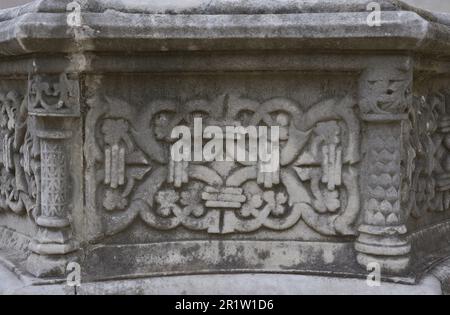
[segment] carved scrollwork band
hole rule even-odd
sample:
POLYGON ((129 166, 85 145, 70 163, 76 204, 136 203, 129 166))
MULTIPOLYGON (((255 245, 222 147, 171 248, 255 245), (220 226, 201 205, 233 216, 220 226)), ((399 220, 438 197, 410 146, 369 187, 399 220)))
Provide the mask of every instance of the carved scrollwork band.
POLYGON ((359 212, 359 192, 357 171, 355 165, 359 162, 360 136, 359 120, 354 111, 355 102, 349 97, 329 99, 316 104, 304 112, 296 102, 283 98, 277 98, 261 102, 232 95, 225 95, 212 100, 195 100, 181 105, 169 100, 152 101, 144 112, 137 112, 132 106, 117 99, 107 98, 102 106, 96 106, 88 115, 88 128, 97 128, 96 139, 97 181, 99 185, 96 196, 98 204, 105 210, 106 234, 113 234, 125 228, 138 216, 151 227, 162 230, 171 230, 179 226, 210 233, 249 233, 263 228, 279 231, 289 229, 301 220, 318 232, 325 235, 355 235, 354 223, 359 212), (278 126, 280 130, 280 167, 278 172, 261 173, 257 162, 173 162, 170 158, 170 147, 174 140, 170 138, 173 127, 183 125, 193 127, 193 117, 201 117, 207 126, 278 126))
MULTIPOLYGON (((358 236, 356 247, 359 262, 364 265, 375 257, 390 271, 401 271, 408 265, 410 247, 405 224, 410 213, 404 209, 404 189, 406 184, 411 192, 408 207, 414 217, 423 216, 426 211, 442 211, 449 208, 450 164, 448 156, 450 125, 447 95, 438 93, 414 101, 408 115, 400 104, 409 100, 410 84, 406 73, 397 69, 400 78, 391 80, 384 101, 375 102, 369 95, 384 85, 368 75, 366 107, 360 114, 351 96, 324 99, 305 110, 295 101, 285 98, 276 98, 258 101, 235 95, 221 95, 214 99, 193 100, 181 104, 171 100, 153 100, 143 108, 108 97, 91 108, 86 119, 86 126, 95 132, 87 147, 94 158, 96 183, 95 202, 104 220, 104 234, 113 235, 128 227, 138 217, 153 229, 171 231, 180 227, 212 234, 246 234, 262 230, 283 231, 291 229, 302 221, 311 229, 325 236, 358 236), (226 127, 277 126, 280 131, 280 161, 276 172, 261 172, 261 162, 221 161, 172 161, 170 153, 175 140, 170 136, 175 127, 186 126, 193 131, 195 118, 202 118, 205 127, 216 126, 224 131, 226 127), (364 121, 366 156, 362 166, 365 177, 360 182, 361 120, 364 121), (408 151, 406 164, 415 168, 404 170, 404 150, 408 151), (387 102, 401 97, 401 101, 387 102), (411 137, 404 137, 406 129, 411 137), (356 226, 360 214, 361 225, 356 226)), ((66 74, 58 75, 36 75, 30 78, 29 90, 24 98, 13 92, 0 94, 1 115, 0 119, 1 165, 0 208, 19 213, 29 211, 40 229, 29 248, 38 256, 64 255, 78 249, 71 235, 70 198, 68 187, 71 131, 67 122, 80 114, 78 80, 66 74)))

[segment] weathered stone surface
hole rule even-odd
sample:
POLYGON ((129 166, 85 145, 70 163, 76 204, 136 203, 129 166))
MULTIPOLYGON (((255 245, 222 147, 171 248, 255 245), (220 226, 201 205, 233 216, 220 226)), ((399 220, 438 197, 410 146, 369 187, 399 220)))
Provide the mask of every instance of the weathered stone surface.
MULTIPOLYGON (((279 274, 275 275, 257 274, 232 274, 230 275, 206 275, 184 276, 158 277, 143 279, 136 279, 109 281, 98 283, 87 283, 78 288, 76 294, 81 295, 134 294, 156 295, 160 294, 177 295, 260 295, 268 296, 277 295, 382 295, 392 295, 396 294, 405 295, 438 295, 442 294, 440 283, 436 278, 429 276, 416 285, 410 285, 390 283, 384 283, 379 287, 369 287, 363 279, 349 279, 313 276, 279 274)), ((0 294, 41 295, 71 295, 75 294, 75 289, 60 284, 46 285, 27 285, 15 279, 14 275, 3 269, 0 273, 0 294)))
MULTIPOLYGON (((424 279, 424 272, 449 255, 450 184, 450 25, 448 17, 416 9, 397 1, 381 1, 381 26, 369 27, 367 1, 227 1, 100 1, 40 1, 0 12, 0 256, 10 269, 43 285, 64 281, 67 263, 79 262, 86 293, 113 292, 147 280, 120 284, 117 279, 153 276, 250 273, 323 274, 366 279, 372 266, 379 266, 382 280, 402 282, 398 292, 424 279), (229 159, 231 153, 207 144, 213 134, 222 134, 220 139, 239 149, 239 139, 231 138, 226 128, 251 127, 278 127, 279 161, 244 161, 229 159), (223 152, 223 160, 176 160, 170 154, 177 144, 171 133, 179 127, 192 133, 188 151, 223 152), (96 281, 113 281, 101 290, 96 281)), ((247 140, 258 139, 258 145, 272 145, 276 140, 250 134, 247 140)), ((422 293, 436 293, 435 287, 422 293)), ((135 292, 158 293, 142 289, 135 292)))

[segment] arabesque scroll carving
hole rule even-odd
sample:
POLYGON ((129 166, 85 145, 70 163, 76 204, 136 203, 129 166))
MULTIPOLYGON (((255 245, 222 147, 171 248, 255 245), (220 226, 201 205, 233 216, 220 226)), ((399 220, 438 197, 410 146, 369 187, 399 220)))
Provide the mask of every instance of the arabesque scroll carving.
POLYGON ((28 116, 26 99, 24 100, 16 91, 12 91, 5 93, 0 93, 0 134, 1 166, 0 209, 8 209, 19 214, 26 211, 30 212, 35 209, 37 204, 39 204, 39 194, 38 194, 40 182, 39 177, 39 144, 29 125, 31 122, 28 116))
POLYGON ((409 154, 412 168, 410 170, 411 188, 409 208, 413 217, 420 217, 424 215, 428 212, 440 212, 450 209, 450 98, 450 94, 443 92, 415 98, 413 107, 410 113, 410 139, 409 154))
POLYGON ((182 226, 189 229, 214 233, 249 233, 263 228, 279 231, 289 229, 302 220, 313 229, 324 235, 355 235, 354 223, 360 210, 357 164, 360 160, 360 124, 354 110, 355 102, 351 97, 326 99, 304 112, 296 102, 283 98, 275 98, 262 103, 232 95, 223 95, 212 101, 204 100, 191 101, 182 105, 168 100, 153 101, 144 112, 134 113, 130 106, 120 100, 107 98, 105 103, 89 112, 88 125, 96 128, 96 143, 94 152, 97 160, 97 181, 100 187, 96 192, 97 203, 105 209, 106 234, 113 234, 125 228, 138 216, 154 229, 169 230, 182 226), (234 161, 212 162, 173 162, 170 157, 170 148, 174 141, 170 136, 174 127, 182 125, 193 128, 193 119, 200 116, 206 126, 280 126, 280 170, 272 173, 262 173, 257 162, 238 162, 234 161))

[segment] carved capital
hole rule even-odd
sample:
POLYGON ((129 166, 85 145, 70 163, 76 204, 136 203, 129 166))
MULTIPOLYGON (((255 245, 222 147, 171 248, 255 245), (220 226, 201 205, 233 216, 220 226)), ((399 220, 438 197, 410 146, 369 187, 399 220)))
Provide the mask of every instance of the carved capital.
POLYGON ((404 61, 403 63, 395 64, 388 63, 384 65, 377 64, 376 67, 371 67, 365 70, 362 74, 359 82, 360 104, 363 114, 373 114, 377 115, 396 114, 405 114, 412 102, 412 93, 413 71, 409 61, 404 61))
POLYGON ((28 91, 28 110, 30 115, 43 116, 72 117, 76 117, 80 116, 80 92, 79 81, 76 79, 72 79, 65 73, 58 75, 52 75, 34 74, 29 78, 28 91))

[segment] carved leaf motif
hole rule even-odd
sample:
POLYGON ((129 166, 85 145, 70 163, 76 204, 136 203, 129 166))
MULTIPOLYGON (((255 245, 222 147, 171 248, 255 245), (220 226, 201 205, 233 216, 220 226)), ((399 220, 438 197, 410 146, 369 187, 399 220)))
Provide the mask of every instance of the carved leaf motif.
POLYGON ((29 79, 28 96, 28 107, 31 112, 38 113, 47 113, 47 115, 62 114, 72 116, 79 116, 79 103, 78 101, 80 92, 77 80, 70 80, 65 73, 63 73, 56 77, 50 76, 34 75, 29 79))
MULTIPOLYGON (((180 226, 210 233, 249 233, 264 228, 280 231, 288 229, 295 225, 302 217, 311 228, 328 235, 344 234, 350 235, 354 232, 352 226, 359 208, 357 177, 353 165, 359 161, 359 122, 352 108, 356 105, 351 97, 340 99, 329 99, 314 105, 305 113, 296 102, 282 98, 274 98, 262 103, 232 95, 224 95, 212 101, 196 100, 182 104, 164 100, 152 102, 146 112, 119 118, 103 118, 101 131, 104 136, 104 149, 118 152, 125 147, 125 178, 122 184, 130 186, 119 194, 106 196, 109 202, 122 206, 124 197, 129 203, 124 210, 134 216, 139 215, 150 227, 168 230, 180 226), (162 157, 170 157, 170 150, 173 140, 168 138, 168 132, 178 125, 192 126, 193 117, 202 117, 206 126, 237 126, 258 125, 279 126, 281 151, 278 172, 263 172, 260 163, 251 161, 239 162, 175 162, 162 157), (349 199, 341 204, 344 198, 349 199)), ((113 157, 102 165, 112 165, 113 157)), ((115 189, 122 189, 119 183, 115 189)))
POLYGON ((408 171, 411 188, 409 195, 409 205, 412 216, 417 218, 424 216, 428 212, 449 210, 449 204, 448 198, 450 171, 450 167, 448 167, 448 157, 450 149, 446 141, 449 137, 448 125, 450 114, 449 102, 450 96, 446 93, 431 93, 431 95, 414 98, 413 107, 410 111, 410 120, 409 129, 410 133, 408 145, 408 151, 411 168, 408 171))
POLYGON ((179 201, 180 198, 178 194, 178 193, 173 190, 166 190, 158 192, 156 199, 157 203, 161 205, 160 206, 157 211, 161 216, 165 217, 169 217, 175 211, 173 210, 179 207, 175 204, 179 201))
POLYGON ((2 182, 0 186, 0 204, 2 208, 8 209, 16 213, 21 214, 26 210, 30 212, 36 208, 37 190, 38 190, 35 175, 35 167, 38 163, 37 156, 31 154, 30 149, 35 145, 36 139, 33 137, 28 129, 28 116, 26 104, 16 91, 11 91, 4 94, 0 92, 0 122, 1 172, 2 182))

